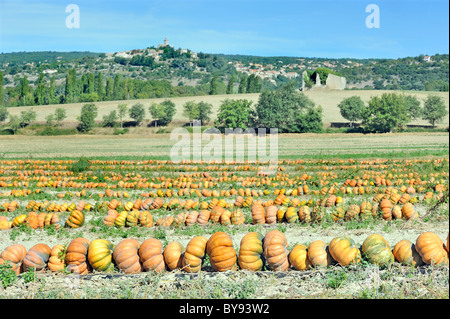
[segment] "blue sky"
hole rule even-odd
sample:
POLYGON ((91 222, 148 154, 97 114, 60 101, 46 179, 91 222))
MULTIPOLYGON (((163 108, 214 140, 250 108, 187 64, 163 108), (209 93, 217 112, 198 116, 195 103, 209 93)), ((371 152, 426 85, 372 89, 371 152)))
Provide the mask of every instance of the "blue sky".
POLYGON ((263 56, 288 56, 346 58, 395 58, 425 54, 448 53, 449 43, 449 2, 442 0, 411 0, 407 1, 393 0, 382 1, 374 0, 328 0, 163 0, 159 1, 149 0, 110 1, 62 0, 45 1, 33 0, 0 0, 0 52, 35 51, 80 51, 113 52, 137 48, 143 48, 161 43, 166 36, 175 48, 187 48, 197 52, 258 55, 263 56), (370 4, 377 4, 380 10, 380 28, 366 28, 366 6, 370 4), (68 4, 77 4, 80 10, 80 28, 67 28, 65 23, 68 15, 65 10, 68 4))

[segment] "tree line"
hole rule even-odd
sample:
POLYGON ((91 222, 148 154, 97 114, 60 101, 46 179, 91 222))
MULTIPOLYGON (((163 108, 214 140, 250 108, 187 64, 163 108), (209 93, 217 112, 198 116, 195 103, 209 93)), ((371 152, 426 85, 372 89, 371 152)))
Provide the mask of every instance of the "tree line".
MULTIPOLYGON (((239 128, 245 130, 249 128, 277 128, 279 133, 296 133, 323 132, 322 114, 323 110, 302 92, 298 91, 293 83, 289 83, 273 91, 265 90, 260 94, 257 104, 245 99, 226 99, 221 102, 217 111, 217 116, 213 123, 220 130, 239 128)), ((446 105, 441 97, 431 94, 427 97, 422 106, 420 101, 414 96, 395 93, 385 93, 380 96, 372 96, 366 105, 358 95, 343 99, 338 105, 341 115, 353 124, 360 121, 360 128, 363 132, 372 133, 383 133, 395 130, 400 131, 404 129, 407 123, 416 119, 424 119, 434 126, 446 116, 447 112, 446 105)), ((171 123, 177 110, 174 102, 167 99, 159 103, 153 103, 147 108, 141 103, 136 103, 130 107, 126 103, 121 103, 114 109, 104 116, 100 125, 106 127, 123 128, 127 114, 132 120, 131 125, 139 126, 149 113, 153 121, 148 125, 157 127, 166 126, 171 123)), ((203 101, 188 101, 183 104, 183 116, 191 122, 198 121, 203 125, 212 123, 213 105, 203 101)), ((9 126, 14 133, 19 129, 27 126, 36 119, 36 112, 32 110, 22 111, 20 116, 9 114, 3 105, 0 109, 0 122, 4 121, 9 117, 9 126)), ((81 132, 89 132, 95 127, 98 110, 97 106, 93 102, 84 105, 78 118, 79 124, 77 129, 81 132)), ((46 118, 47 125, 60 127, 66 116, 65 108, 57 108, 54 114, 50 114, 46 118)))
POLYGON ((404 129, 407 124, 413 120, 420 119, 425 120, 434 127, 440 121, 448 114, 445 103, 442 97, 432 94, 428 95, 422 106, 420 101, 414 96, 395 93, 385 93, 380 96, 372 96, 366 105, 359 96, 353 96, 343 99, 338 105, 341 115, 351 123, 351 127, 355 122, 361 122, 361 129, 366 132, 379 133, 384 133, 404 129))

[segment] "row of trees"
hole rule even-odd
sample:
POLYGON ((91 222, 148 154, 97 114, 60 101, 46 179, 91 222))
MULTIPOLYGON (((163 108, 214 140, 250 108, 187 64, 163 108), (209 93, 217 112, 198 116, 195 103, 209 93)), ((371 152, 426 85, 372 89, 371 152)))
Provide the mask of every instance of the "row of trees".
MULTIPOLYGON (((240 128, 244 130, 248 128, 277 128, 279 133, 294 133, 319 132, 323 130, 322 115, 323 110, 304 94, 296 89, 294 84, 290 83, 274 91, 265 91, 260 94, 258 102, 254 106, 252 101, 244 99, 226 99, 220 104, 214 126, 221 128, 240 128)), ((366 106, 359 96, 352 96, 341 101, 338 106, 342 116, 353 124, 360 121, 362 129, 366 132, 376 132, 383 133, 404 128, 407 123, 415 119, 423 119, 429 121, 433 126, 447 114, 445 103, 441 97, 434 95, 429 95, 422 106, 420 101, 415 96, 392 93, 385 93, 380 96, 372 96, 366 106)), ((127 115, 134 120, 134 125, 140 125, 145 118, 147 109, 154 122, 154 126, 167 126, 172 120, 176 112, 176 106, 172 101, 166 100, 159 103, 153 103, 146 109, 142 103, 137 103, 128 108, 126 104, 120 104, 103 117, 102 127, 123 127, 124 120, 127 115)), ((212 104, 201 101, 187 101, 183 106, 183 115, 191 121, 200 121, 202 125, 210 123, 212 115, 212 104)), ((82 132, 89 132, 94 126, 98 111, 97 107, 93 102, 83 105, 80 116, 78 129, 82 132)), ((20 116, 10 115, 10 125, 14 132, 19 128, 27 126, 36 119, 36 113, 32 110, 22 112, 20 116)), ((48 125, 60 125, 67 115, 63 108, 57 108, 54 114, 50 114, 46 118, 48 125)), ((0 107, 0 122, 8 118, 8 113, 5 107, 0 107)))
POLYGON ((369 99, 367 107, 359 96, 353 96, 343 99, 338 105, 340 112, 343 117, 351 122, 351 127, 356 122, 361 121, 361 125, 364 130, 368 132, 389 132, 395 129, 403 129, 406 124, 413 120, 420 119, 427 120, 434 128, 436 123, 442 120, 448 112, 443 99, 436 95, 428 95, 422 108, 420 101, 415 96, 395 93, 385 93, 380 96, 374 96, 369 99))

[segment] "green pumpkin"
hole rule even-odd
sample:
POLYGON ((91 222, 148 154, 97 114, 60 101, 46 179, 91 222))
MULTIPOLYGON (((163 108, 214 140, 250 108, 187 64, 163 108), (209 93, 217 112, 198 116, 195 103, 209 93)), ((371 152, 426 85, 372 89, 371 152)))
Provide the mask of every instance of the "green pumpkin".
POLYGON ((394 256, 387 241, 380 235, 375 234, 366 238, 362 246, 362 251, 365 257, 370 263, 375 264, 381 267, 385 267, 390 264, 394 262, 394 256))

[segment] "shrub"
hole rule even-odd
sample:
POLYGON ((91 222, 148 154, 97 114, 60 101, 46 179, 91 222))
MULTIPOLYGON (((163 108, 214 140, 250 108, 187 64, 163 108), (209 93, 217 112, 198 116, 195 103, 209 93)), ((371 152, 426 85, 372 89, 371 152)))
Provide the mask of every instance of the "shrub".
POLYGON ((80 119, 79 117, 80 123, 78 129, 82 132, 89 132, 94 127, 95 123, 95 118, 97 117, 97 113, 98 109, 96 105, 92 103, 87 104, 83 105, 81 112, 80 119))

